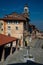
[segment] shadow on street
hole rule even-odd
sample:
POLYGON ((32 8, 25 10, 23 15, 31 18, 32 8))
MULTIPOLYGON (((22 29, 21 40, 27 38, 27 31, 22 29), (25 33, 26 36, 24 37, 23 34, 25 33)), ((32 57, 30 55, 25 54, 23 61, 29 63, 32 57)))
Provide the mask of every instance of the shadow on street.
POLYGON ((19 63, 7 64, 10 65, 43 65, 43 64, 36 63, 31 61, 27 61, 27 63, 19 63))

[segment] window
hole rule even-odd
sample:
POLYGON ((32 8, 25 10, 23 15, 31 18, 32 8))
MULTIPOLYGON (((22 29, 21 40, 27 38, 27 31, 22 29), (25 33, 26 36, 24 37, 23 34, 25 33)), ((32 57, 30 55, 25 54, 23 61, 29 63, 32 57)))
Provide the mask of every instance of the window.
POLYGON ((11 26, 8 26, 8 36, 10 36, 11 30, 11 26))
POLYGON ((27 9, 25 9, 25 13, 27 13, 27 9))
POLYGON ((16 27, 16 30, 18 30, 18 27, 16 27))
POLYGON ((15 24, 19 24, 19 22, 18 21, 14 21, 15 24))
POLYGON ((12 29, 11 28, 11 26, 8 26, 8 30, 12 29))
POLYGON ((9 25, 8 28, 11 28, 9 25))
POLYGON ((9 25, 15 22, 12 20, 8 20, 7 23, 9 25))
POLYGON ((0 30, 3 31, 3 29, 0 30))
POLYGON ((17 24, 20 22, 16 21, 16 25, 17 24))
POLYGON ((10 21, 8 21, 8 24, 10 24, 10 21))

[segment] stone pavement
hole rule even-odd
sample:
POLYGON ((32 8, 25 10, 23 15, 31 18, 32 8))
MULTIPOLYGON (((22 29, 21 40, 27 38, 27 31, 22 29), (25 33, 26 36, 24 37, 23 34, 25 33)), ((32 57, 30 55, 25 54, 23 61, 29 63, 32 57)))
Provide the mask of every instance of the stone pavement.
MULTIPOLYGON (((32 54, 35 60, 36 63, 40 63, 43 64, 43 49, 41 47, 42 44, 43 44, 43 40, 40 40, 40 39, 35 39, 32 41, 30 50, 29 50, 30 54, 32 54), (39 45, 39 47, 36 45, 37 44, 39 45), (38 42, 40 42, 39 44, 38 42), (36 48, 35 45, 36 45, 36 48), (40 45, 39 45, 40 44, 40 45)), ((7 57, 7 59, 4 62, 0 63, 0 65, 7 65, 7 64, 12 64, 12 63, 23 63, 24 62, 24 55, 26 55, 27 54, 27 48, 23 48, 22 50, 16 50, 13 54, 7 57)))
POLYGON ((23 63, 24 55, 27 54, 27 50, 25 49, 21 49, 23 50, 15 51, 14 54, 9 56, 4 63, 4 65, 15 63, 23 63))
MULTIPOLYGON (((25 48, 24 50, 16 51, 17 52, 13 54, 13 55, 8 57, 5 62, 4 65, 15 63, 23 63, 24 61, 24 55, 27 54, 27 50, 25 48)), ((40 63, 43 64, 43 49, 37 48, 38 49, 34 48, 31 48, 30 51, 30 55, 31 53, 34 57, 36 63, 40 63)))

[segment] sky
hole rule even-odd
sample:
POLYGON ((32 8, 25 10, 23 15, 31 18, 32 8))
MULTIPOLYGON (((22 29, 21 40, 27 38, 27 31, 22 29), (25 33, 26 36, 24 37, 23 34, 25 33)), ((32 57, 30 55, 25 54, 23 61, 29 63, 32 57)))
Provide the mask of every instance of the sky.
POLYGON ((0 0, 0 18, 4 17, 4 16, 13 12, 23 13, 24 9, 24 5, 27 3, 29 8, 30 14, 30 23, 34 24, 38 29, 43 31, 43 0, 0 0))

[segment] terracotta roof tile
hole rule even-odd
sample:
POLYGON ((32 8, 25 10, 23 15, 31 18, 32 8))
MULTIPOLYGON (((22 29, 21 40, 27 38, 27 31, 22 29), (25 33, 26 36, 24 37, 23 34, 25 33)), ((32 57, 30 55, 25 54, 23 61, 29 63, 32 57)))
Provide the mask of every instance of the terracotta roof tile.
POLYGON ((18 40, 16 39, 18 38, 11 37, 1 34, 0 35, 0 46, 4 45, 10 42, 18 40))
POLYGON ((22 20, 26 21, 26 18, 21 15, 14 12, 15 13, 12 13, 8 15, 3 18, 5 20, 22 20))

